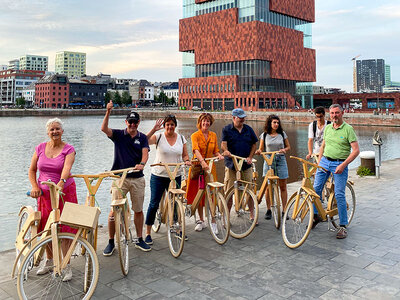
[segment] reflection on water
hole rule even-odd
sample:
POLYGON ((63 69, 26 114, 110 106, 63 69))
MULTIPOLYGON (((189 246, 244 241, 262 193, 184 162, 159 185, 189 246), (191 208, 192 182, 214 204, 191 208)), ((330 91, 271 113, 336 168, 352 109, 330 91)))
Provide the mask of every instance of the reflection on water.
MULTIPOLYGON (((17 118, 0 118, 0 172, 1 176, 0 185, 1 208, 0 213, 2 224, 0 231, 0 250, 9 249, 13 247, 15 235, 16 222, 19 209, 22 205, 34 205, 35 200, 26 196, 26 191, 30 190, 30 184, 27 176, 31 158, 36 145, 48 139, 46 133, 45 124, 49 117, 31 117, 17 118)), ((110 169, 113 159, 113 144, 100 129, 103 116, 90 116, 86 117, 63 117, 65 133, 63 137, 65 141, 73 145, 78 153, 72 170, 73 173, 95 173, 110 169)), ((400 157, 400 129, 394 128, 355 127, 359 138, 361 151, 374 150, 372 144, 372 136, 375 130, 380 130, 384 145, 382 149, 383 160, 391 159, 400 157)), ((283 124, 284 129, 288 135, 292 150, 286 156, 293 155, 305 157, 307 150, 307 125, 283 124)), ((104 181, 100 187, 96 199, 102 211, 100 218, 100 224, 106 224, 110 201, 109 189, 112 181, 104 181)), ((195 120, 178 120, 178 129, 188 140, 189 151, 191 150, 190 135, 197 130, 195 120)), ((289 182, 296 181, 301 178, 301 165, 288 157, 289 175, 289 182)), ((82 179, 76 179, 79 202, 83 202, 86 195, 86 189, 82 179)), ((124 116, 115 116, 110 119, 110 128, 124 128, 124 116)), ((149 185, 150 169, 147 164, 144 172, 147 180, 144 209, 146 210, 150 195, 149 185)), ((222 127, 226 125, 228 121, 216 120, 211 129, 216 132, 220 142, 222 127)), ((146 133, 154 126, 154 120, 142 120, 139 130, 146 133)), ((257 136, 262 132, 263 122, 247 122, 253 128, 257 136)), ((217 164, 218 179, 223 180, 223 162, 217 164)), ((262 162, 261 157, 257 157, 257 169, 262 173, 262 162)), ((154 160, 155 152, 152 146, 150 153, 149 163, 154 160)), ((359 158, 351 164, 352 168, 359 166, 359 158)))

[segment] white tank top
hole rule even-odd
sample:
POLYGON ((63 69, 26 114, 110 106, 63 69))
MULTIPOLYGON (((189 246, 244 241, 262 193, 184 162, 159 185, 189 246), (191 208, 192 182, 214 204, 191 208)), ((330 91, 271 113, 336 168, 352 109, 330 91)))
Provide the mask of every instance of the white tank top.
MULTIPOLYGON (((158 141, 158 145, 156 145, 156 155, 155 159, 154 164, 159 163, 178 163, 182 162, 183 145, 187 142, 184 136, 177 134, 177 138, 175 143, 172 147, 168 142, 164 133, 157 133, 156 136, 156 141, 158 141)), ((158 176, 163 177, 169 177, 167 172, 164 167, 160 166, 156 166, 151 168, 151 173, 158 176)), ((181 170, 177 172, 177 176, 183 175, 183 171, 181 167, 181 170)), ((171 167, 171 171, 173 171, 173 167, 171 167)))

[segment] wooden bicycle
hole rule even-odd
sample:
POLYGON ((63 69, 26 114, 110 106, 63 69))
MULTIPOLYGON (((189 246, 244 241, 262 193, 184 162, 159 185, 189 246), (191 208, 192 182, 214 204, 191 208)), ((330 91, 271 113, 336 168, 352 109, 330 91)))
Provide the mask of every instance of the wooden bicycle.
MULTIPOLYGON (((27 242, 26 238, 18 239, 18 237, 26 236, 27 229, 24 223, 17 239, 16 246, 21 247, 12 270, 12 277, 14 277, 17 266, 22 254, 24 255, 17 274, 17 286, 19 299, 47 299, 75 297, 82 299, 88 299, 92 296, 97 284, 99 272, 99 265, 95 250, 81 235, 84 229, 91 230, 97 226, 97 222, 100 212, 98 208, 90 207, 66 202, 61 217, 59 208, 60 188, 50 181, 41 182, 49 186, 52 210, 43 231, 31 237, 27 242), (75 234, 58 232, 61 223, 78 229, 75 234), (46 256, 46 271, 39 276, 35 270, 46 256)), ((36 219, 28 216, 27 220, 36 219)))
POLYGON ((118 251, 119 259, 121 270, 124 276, 128 275, 129 269, 129 242, 132 242, 132 236, 130 228, 131 213, 129 205, 126 196, 122 191, 122 187, 128 173, 140 171, 133 168, 129 168, 123 169, 106 172, 103 174, 109 174, 109 176, 120 174, 122 173, 121 177, 118 183, 114 180, 113 183, 113 188, 116 188, 116 193, 113 193, 113 197, 111 202, 111 206, 114 214, 115 224, 115 237, 118 251))
MULTIPOLYGON (((279 177, 275 175, 273 168, 270 167, 265 176, 262 184, 258 192, 256 190, 258 203, 260 204, 265 193, 265 190, 268 189, 269 201, 270 199, 272 216, 274 220, 275 227, 279 230, 281 223, 281 204, 278 186, 278 181, 279 177)), ((275 155, 279 153, 279 150, 274 152, 262 152, 260 153, 266 162, 269 167, 273 166, 275 155)), ((258 174, 255 169, 253 174, 258 174)), ((257 178, 253 175, 254 182, 257 178)))
MULTIPOLYGON (((225 200, 224 193, 220 189, 224 187, 222 183, 215 181, 211 171, 213 167, 214 163, 218 161, 217 157, 203 159, 208 162, 209 169, 204 176, 205 182, 203 187, 199 186, 198 191, 192 204, 189 206, 184 198, 185 212, 188 217, 194 216, 197 209, 204 195, 205 195, 205 207, 208 225, 211 234, 217 243, 221 245, 225 243, 228 240, 230 227, 228 207, 225 200)), ((198 160, 196 159, 191 162, 198 162, 198 160)))
MULTIPOLYGON (((228 207, 230 222, 230 233, 232 237, 240 239, 249 235, 255 227, 258 221, 259 209, 257 197, 253 191, 255 187, 256 183, 242 180, 241 177, 241 172, 243 164, 246 160, 246 158, 234 155, 231 156, 236 172, 236 180, 231 188, 225 193, 225 197, 228 207)), ((253 164, 257 161, 253 159, 253 164)))
MULTIPOLYGON (((336 199, 334 195, 334 189, 333 178, 331 178, 332 185, 331 183, 328 187, 329 191, 329 196, 326 209, 323 208, 320 198, 314 189, 311 180, 312 177, 318 168, 327 171, 326 169, 301 158, 291 156, 291 158, 296 159, 303 164, 304 177, 300 188, 289 199, 283 220, 282 232, 282 236, 285 243, 289 248, 296 248, 302 245, 308 237, 312 227, 314 216, 313 203, 315 206, 319 215, 323 221, 328 220, 328 230, 330 222, 335 227, 337 227, 338 213, 336 199)), ((355 207, 355 197, 346 198, 348 219, 349 225, 353 218, 355 207)), ((352 194, 354 195, 354 189, 351 187, 352 194)))
POLYGON ((155 222, 152 227, 154 232, 158 232, 162 223, 167 226, 167 238, 170 251, 172 255, 176 258, 180 256, 183 250, 185 238, 185 212, 183 204, 184 201, 185 191, 181 189, 177 188, 175 179, 179 170, 185 163, 157 163, 150 166, 161 166, 165 168, 170 179, 171 180, 167 192, 165 192, 160 202, 160 206, 156 214, 155 222), (172 172, 170 168, 174 168, 172 172))

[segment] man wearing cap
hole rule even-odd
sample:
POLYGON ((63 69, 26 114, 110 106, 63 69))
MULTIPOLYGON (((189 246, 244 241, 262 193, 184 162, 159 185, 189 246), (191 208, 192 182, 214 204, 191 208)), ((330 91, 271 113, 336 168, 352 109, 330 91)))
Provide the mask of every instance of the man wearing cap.
MULTIPOLYGON (((222 141, 221 148, 223 152, 222 155, 225 156, 225 176, 224 180, 225 186, 225 192, 227 192, 236 179, 236 173, 232 159, 229 157, 233 154, 242 157, 246 157, 246 162, 243 164, 241 172, 242 180, 248 181, 252 181, 252 172, 251 165, 253 156, 256 150, 256 144, 258 139, 252 128, 244 123, 246 115, 242 108, 237 108, 232 111, 232 123, 224 127, 222 131, 222 141)), ((233 203, 228 203, 229 209, 233 203)))
MULTIPOLYGON (((111 129, 108 127, 109 117, 114 104, 110 101, 106 107, 106 113, 102 124, 101 129, 114 143, 114 162, 111 170, 115 170, 133 167, 141 171, 129 173, 128 174, 122 186, 122 190, 124 194, 130 193, 131 202, 134 213, 134 222, 138 239, 135 247, 145 251, 150 251, 151 247, 145 243, 142 237, 143 225, 144 221, 143 210, 145 183, 143 169, 148 159, 149 146, 146 135, 138 131, 138 127, 140 123, 140 117, 138 113, 134 112, 130 112, 127 116, 125 122, 126 128, 122 130, 118 129, 111 129)), ((112 255, 115 248, 114 242, 115 224, 113 213, 110 211, 108 223, 109 235, 109 243, 103 251, 103 256, 108 256, 112 255)), ((117 187, 112 187, 113 199, 118 191, 117 187)))
MULTIPOLYGON (((317 194, 322 198, 322 190, 330 174, 333 173, 335 188, 334 192, 337 203, 339 219, 339 226, 336 237, 339 239, 343 239, 347 237, 347 231, 346 226, 348 225, 347 210, 347 206, 345 196, 345 192, 348 175, 348 166, 359 154, 359 147, 356 134, 352 126, 343 121, 343 108, 338 104, 332 104, 329 109, 330 116, 332 123, 326 126, 323 136, 323 140, 319 154, 319 165, 329 171, 327 172, 320 169, 316 172, 314 183, 314 188, 317 194)), ((313 229, 321 220, 314 207, 314 216, 313 229)))

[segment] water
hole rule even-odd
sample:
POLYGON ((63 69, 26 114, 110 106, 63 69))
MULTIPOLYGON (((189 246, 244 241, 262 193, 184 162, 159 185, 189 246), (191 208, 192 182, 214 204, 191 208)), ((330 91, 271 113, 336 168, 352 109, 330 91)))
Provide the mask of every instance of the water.
MULTIPOLYGON (((0 199, 2 199, 0 206, 0 215, 2 223, 0 230, 0 251, 13 248, 16 224, 19 208, 24 205, 34 205, 35 200, 24 195, 31 188, 28 178, 28 170, 35 145, 48 140, 45 127, 48 117, 2 117, 0 121, 0 174, 2 174, 0 181, 0 199)), ((88 173, 92 174, 111 169, 113 158, 113 144, 100 129, 103 116, 63 117, 65 131, 62 139, 74 146, 77 153, 75 162, 72 169, 72 173, 77 174, 88 173)), ((390 128, 356 127, 361 150, 374 150, 372 144, 372 136, 375 130, 380 130, 384 144, 382 148, 383 160, 387 160, 400 157, 400 129, 390 128)), ((304 157, 307 152, 307 125, 282 124, 288 135, 292 149, 289 154, 304 157)), ((103 181, 100 187, 96 198, 102 212, 99 223, 105 225, 109 209, 111 181, 103 181)), ((196 120, 178 120, 178 131, 188 138, 189 151, 191 154, 190 136, 196 129, 196 120)), ((301 165, 294 160, 288 159, 290 182, 301 180, 301 165)), ((79 203, 83 203, 86 195, 86 188, 82 179, 76 179, 79 203)), ((110 128, 124 128, 124 117, 120 116, 110 117, 110 128)), ((146 211, 150 195, 149 185, 150 169, 147 164, 144 172, 147 180, 144 208, 146 211)), ((154 126, 154 120, 142 120, 139 130, 146 133, 154 126)), ((220 141, 222 127, 228 123, 222 120, 217 120, 211 129, 216 132, 220 141)), ((248 122, 254 129, 258 136, 262 131, 263 122, 248 122)), ((218 179, 223 180, 223 163, 219 163, 217 167, 218 179)), ((155 152, 152 145, 149 160, 150 164, 154 159, 155 152)), ((350 167, 355 169, 359 164, 359 158, 352 163, 350 167)), ((262 160, 258 159, 257 166, 258 170, 262 171, 262 160)))

